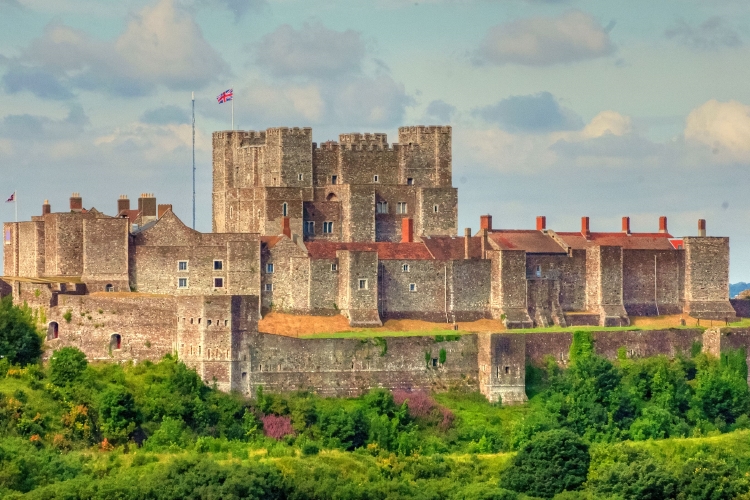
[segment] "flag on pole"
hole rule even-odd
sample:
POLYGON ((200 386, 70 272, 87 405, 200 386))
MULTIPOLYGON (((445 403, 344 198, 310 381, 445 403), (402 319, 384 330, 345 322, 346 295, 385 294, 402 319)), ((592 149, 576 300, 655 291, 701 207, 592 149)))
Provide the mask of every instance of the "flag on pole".
POLYGON ((14 202, 15 200, 16 193, 14 192, 6 201, 6 203, 10 202, 14 202))
POLYGON ((224 103, 233 99, 233 89, 228 89, 220 94, 217 98, 218 103, 224 103))

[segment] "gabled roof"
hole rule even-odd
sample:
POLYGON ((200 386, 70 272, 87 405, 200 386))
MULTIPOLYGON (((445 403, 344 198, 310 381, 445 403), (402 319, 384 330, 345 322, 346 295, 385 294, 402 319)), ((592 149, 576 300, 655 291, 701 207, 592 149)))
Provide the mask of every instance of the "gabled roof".
POLYGON ((285 237, 284 235, 278 235, 276 236, 260 236, 260 240, 262 244, 266 245, 266 247, 270 249, 274 247, 281 239, 285 237))
POLYGON ((628 235, 622 232, 611 233, 597 232, 591 232, 588 240, 579 232, 557 232, 558 236, 568 245, 572 248, 577 249, 583 249, 595 246, 619 246, 627 250, 674 250, 675 248, 670 241, 673 237, 668 233, 632 233, 628 235))
POLYGON ((495 230, 488 233, 488 237, 502 250, 524 250, 528 253, 555 254, 566 254, 565 249, 560 246, 557 242, 548 235, 540 231, 534 230, 495 230))
POLYGON ((415 242, 411 243, 372 242, 351 243, 316 241, 308 241, 304 243, 308 250, 310 257, 314 259, 336 259, 336 250, 365 251, 372 251, 377 252, 379 260, 432 260, 433 256, 429 252, 424 244, 415 242))
MULTIPOLYGON (((464 259, 465 255, 465 239, 462 237, 437 236, 431 237, 422 237, 423 243, 431 255, 437 260, 457 260, 464 259)), ((481 258, 481 237, 469 237, 469 257, 475 259, 481 258)))

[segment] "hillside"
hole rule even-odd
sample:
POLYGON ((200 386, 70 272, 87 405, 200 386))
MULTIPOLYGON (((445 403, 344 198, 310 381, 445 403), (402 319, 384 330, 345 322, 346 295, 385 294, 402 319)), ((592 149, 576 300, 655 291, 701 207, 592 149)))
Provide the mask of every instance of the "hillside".
POLYGON ((730 284, 729 291, 730 298, 734 298, 743 291, 750 289, 750 283, 742 282, 730 284))

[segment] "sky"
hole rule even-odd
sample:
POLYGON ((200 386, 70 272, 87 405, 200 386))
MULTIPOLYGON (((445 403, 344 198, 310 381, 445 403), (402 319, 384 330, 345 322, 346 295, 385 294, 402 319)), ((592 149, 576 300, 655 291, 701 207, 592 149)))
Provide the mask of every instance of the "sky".
MULTIPOLYGON (((459 228, 478 228, 480 214, 490 213, 496 228, 533 228, 536 215, 546 215, 548 227, 560 231, 578 231, 581 216, 590 216, 592 231, 619 231, 621 217, 630 215, 633 232, 656 232, 660 215, 667 215, 673 236, 697 235, 697 218, 707 218, 708 236, 730 236, 730 281, 750 281, 750 13, 746 0, 611 0, 319 0, 0 0, 0 198, 17 191, 19 221, 41 213, 42 202, 48 198, 54 211, 66 210, 71 192, 80 192, 85 205, 113 215, 121 193, 135 201, 141 192, 154 192, 159 203, 173 203, 175 213, 190 225, 192 206, 191 91, 196 95, 197 230, 211 231, 211 132, 231 129, 231 104, 217 104, 216 96, 231 86, 234 90, 234 127, 253 131, 280 126, 312 126, 314 141, 335 140, 345 132, 385 132, 394 143, 399 125, 452 125, 454 186, 459 189, 459 228)), ((14 220, 13 203, 1 204, 0 219, 14 220)))

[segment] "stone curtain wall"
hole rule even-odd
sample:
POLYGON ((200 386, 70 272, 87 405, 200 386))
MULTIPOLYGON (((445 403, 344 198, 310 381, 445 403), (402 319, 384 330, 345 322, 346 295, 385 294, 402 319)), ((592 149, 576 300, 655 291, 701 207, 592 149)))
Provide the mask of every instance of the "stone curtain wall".
POLYGON ((623 303, 628 314, 632 316, 650 316, 670 314, 680 314, 682 310, 683 285, 684 279, 682 270, 683 266, 683 252, 656 250, 623 250, 623 303))
POLYGON ((729 290, 729 238, 707 237, 687 237, 683 239, 685 247, 685 311, 694 317, 721 320, 735 317, 735 312, 728 300, 729 290))

